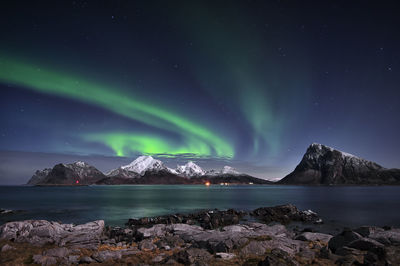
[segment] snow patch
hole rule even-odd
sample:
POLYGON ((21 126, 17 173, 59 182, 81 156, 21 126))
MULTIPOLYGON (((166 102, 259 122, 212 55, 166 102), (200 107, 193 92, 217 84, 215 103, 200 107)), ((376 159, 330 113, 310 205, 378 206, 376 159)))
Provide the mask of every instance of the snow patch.
POLYGON ((150 156, 139 156, 139 157, 129 164, 121 167, 123 169, 137 173, 141 175, 144 175, 146 171, 153 170, 159 171, 160 170, 168 170, 168 168, 159 160, 157 160, 150 156))

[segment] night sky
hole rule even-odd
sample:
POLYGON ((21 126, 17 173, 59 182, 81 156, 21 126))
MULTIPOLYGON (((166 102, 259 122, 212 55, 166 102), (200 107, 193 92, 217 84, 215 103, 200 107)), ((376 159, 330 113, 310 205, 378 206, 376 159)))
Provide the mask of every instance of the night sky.
POLYGON ((372 160, 386 167, 400 167, 400 19, 397 1, 87 1, 2 1, 0 5, 0 125, 0 183, 21 183, 30 178, 33 170, 51 166, 58 162, 68 163, 82 159, 105 171, 130 161, 140 154, 153 155, 171 166, 193 160, 206 169, 228 165, 253 175, 269 179, 280 178, 289 173, 300 160, 308 145, 317 142, 372 160))

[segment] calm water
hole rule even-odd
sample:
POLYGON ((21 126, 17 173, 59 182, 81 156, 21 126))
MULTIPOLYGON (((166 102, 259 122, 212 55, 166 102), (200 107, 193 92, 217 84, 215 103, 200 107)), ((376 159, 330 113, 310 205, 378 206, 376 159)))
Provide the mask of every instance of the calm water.
POLYGON ((75 223, 81 223, 98 219, 104 219, 108 225, 122 225, 130 218, 135 218, 181 212, 189 212, 193 210, 215 208, 224 209, 231 208, 249 210, 264 206, 272 206, 281 204, 292 203, 302 209, 310 209, 317 212, 326 222, 351 226, 366 225, 385 225, 400 226, 400 187, 313 187, 291 186, 216 186, 206 187, 202 185, 139 185, 135 186, 97 186, 75 187, 40 187, 18 186, 0 186, 0 208, 19 210, 24 210, 19 214, 0 214, 0 224, 11 220, 34 219, 43 219, 75 223))

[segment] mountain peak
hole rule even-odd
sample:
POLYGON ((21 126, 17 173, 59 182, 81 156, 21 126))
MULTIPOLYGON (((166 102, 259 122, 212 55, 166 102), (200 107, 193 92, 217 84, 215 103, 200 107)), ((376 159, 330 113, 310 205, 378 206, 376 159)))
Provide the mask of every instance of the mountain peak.
POLYGON ((387 182, 379 179, 389 179, 394 178, 391 173, 381 166, 373 162, 366 160, 345 152, 340 151, 322 144, 312 143, 308 148, 301 161, 297 166, 294 171, 282 179, 280 182, 288 184, 363 184, 385 182, 387 182))
POLYGON ((123 169, 140 174, 140 175, 144 175, 145 172, 151 170, 165 170, 168 168, 159 160, 155 159, 151 156, 140 156, 137 158, 129 164, 121 167, 123 169))
POLYGON ((189 177, 194 176, 201 176, 205 174, 205 171, 199 166, 193 162, 191 160, 184 165, 178 165, 176 171, 177 173, 182 174, 189 177))
POLYGON ((78 162, 75 162, 72 164, 78 166, 83 167, 87 166, 89 165, 85 162, 81 161, 76 161, 78 162))
POLYGON ((224 166, 221 172, 223 174, 232 174, 236 175, 241 174, 237 171, 236 170, 236 169, 230 166, 224 166))

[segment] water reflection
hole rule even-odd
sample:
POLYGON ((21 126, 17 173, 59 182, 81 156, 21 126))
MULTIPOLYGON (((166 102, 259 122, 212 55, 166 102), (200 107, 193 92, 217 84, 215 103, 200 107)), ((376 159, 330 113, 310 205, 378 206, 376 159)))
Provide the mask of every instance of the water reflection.
POLYGON ((0 186, 0 208, 26 210, 21 213, 0 216, 0 224, 10 220, 33 219, 45 219, 66 222, 80 223, 103 218, 110 225, 121 225, 131 218, 135 218, 181 212, 188 212, 201 209, 210 209, 214 208, 225 209, 231 208, 249 210, 264 206, 270 206, 289 203, 293 203, 301 209, 311 209, 317 212, 326 220, 353 226, 365 224, 376 225, 389 225, 400 226, 400 215, 397 211, 400 207, 400 187, 312 187, 290 186, 217 186, 192 185, 188 186, 178 185, 142 185, 138 186, 99 186, 77 187, 44 187, 0 186))

